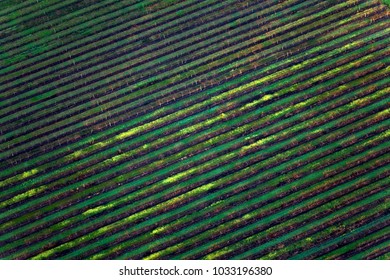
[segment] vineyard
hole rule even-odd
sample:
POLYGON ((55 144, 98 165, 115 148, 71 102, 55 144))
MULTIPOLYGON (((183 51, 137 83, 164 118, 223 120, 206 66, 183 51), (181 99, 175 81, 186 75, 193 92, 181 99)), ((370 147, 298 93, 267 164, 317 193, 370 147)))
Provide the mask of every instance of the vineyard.
POLYGON ((43 0, 39 1, 3 0, 0 4, 0 259, 390 259, 390 17, 389 0, 263 0, 259 1, 241 0, 43 0))

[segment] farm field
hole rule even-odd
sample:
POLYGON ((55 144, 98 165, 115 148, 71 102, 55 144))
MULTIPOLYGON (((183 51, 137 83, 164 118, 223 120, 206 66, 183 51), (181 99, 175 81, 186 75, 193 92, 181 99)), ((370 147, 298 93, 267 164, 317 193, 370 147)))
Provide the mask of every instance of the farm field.
POLYGON ((263 0, 259 1, 237 0, 122 0, 44 0, 40 1, 2 0, 0 4, 0 259, 371 259, 390 259, 390 2, 386 0, 263 0))

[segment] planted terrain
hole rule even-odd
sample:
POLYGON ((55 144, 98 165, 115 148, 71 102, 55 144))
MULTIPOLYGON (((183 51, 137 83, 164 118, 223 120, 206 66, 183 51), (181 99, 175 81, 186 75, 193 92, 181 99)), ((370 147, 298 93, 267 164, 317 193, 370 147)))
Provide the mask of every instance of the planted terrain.
POLYGON ((7 0, 0 4, 0 259, 388 259, 390 251, 390 25, 388 1, 370 0, 324 1, 319 0, 253 1, 240 0, 210 1, 147 0, 115 1, 69 0, 15 1, 7 0))

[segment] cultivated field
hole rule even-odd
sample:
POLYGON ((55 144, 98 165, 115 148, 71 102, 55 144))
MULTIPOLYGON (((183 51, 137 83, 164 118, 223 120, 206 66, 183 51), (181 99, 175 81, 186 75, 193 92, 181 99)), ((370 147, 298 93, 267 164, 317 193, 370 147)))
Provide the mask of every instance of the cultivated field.
POLYGON ((66 0, 18 1, 5 0, 0 2, 0 258, 5 259, 390 259, 390 28, 389 7, 378 0, 288 0, 284 1, 208 0, 99 0, 66 0))

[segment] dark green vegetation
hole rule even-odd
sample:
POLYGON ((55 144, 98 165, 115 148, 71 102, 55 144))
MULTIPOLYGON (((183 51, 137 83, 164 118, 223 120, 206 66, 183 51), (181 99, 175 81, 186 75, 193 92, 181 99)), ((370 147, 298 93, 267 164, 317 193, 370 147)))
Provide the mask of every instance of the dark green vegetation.
POLYGON ((0 26, 0 257, 4 259, 217 259, 390 259, 389 211, 390 115, 390 30, 389 9, 378 0, 328 1, 319 0, 205 1, 154 0, 112 1, 43 0, 39 1, 1 1, 0 26))

